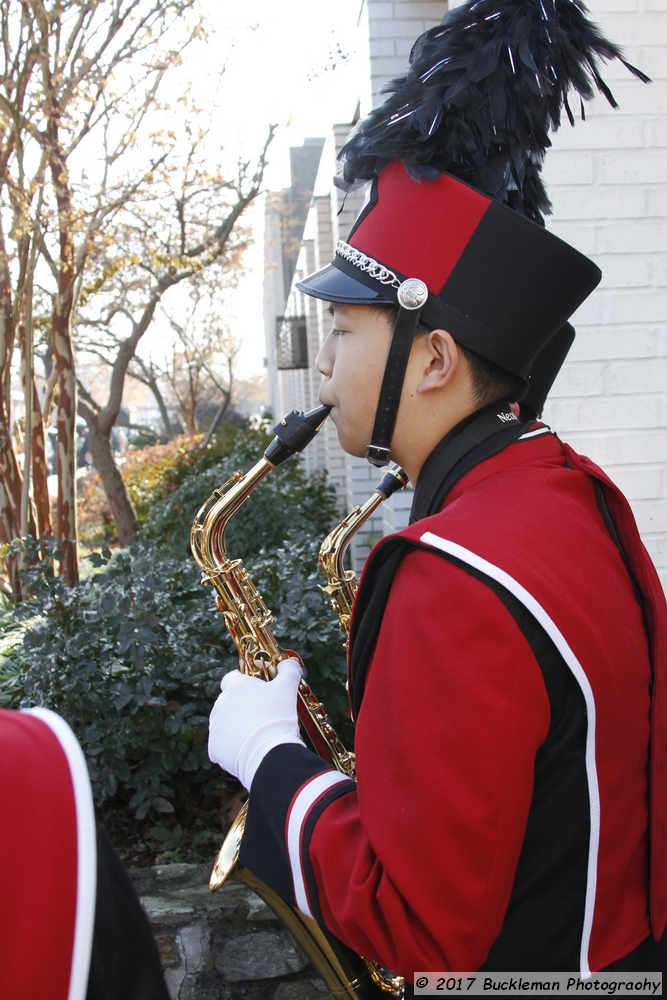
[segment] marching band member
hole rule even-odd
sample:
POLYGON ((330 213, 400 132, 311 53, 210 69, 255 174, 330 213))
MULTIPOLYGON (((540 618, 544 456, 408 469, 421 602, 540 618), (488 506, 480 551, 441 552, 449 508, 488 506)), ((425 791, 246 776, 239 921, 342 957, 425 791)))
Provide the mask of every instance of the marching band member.
POLYGON ((288 659, 270 684, 235 672, 225 677, 210 723, 209 756, 242 780, 251 797, 239 862, 359 953, 411 979, 416 971, 662 970, 659 942, 667 919, 667 782, 666 605, 659 579, 639 537, 629 504, 600 468, 577 453, 529 412, 520 420, 509 404, 527 391, 532 363, 596 286, 601 275, 596 265, 545 229, 542 216, 550 207, 540 176, 541 160, 572 89, 588 100, 595 85, 612 99, 597 70, 597 58, 621 57, 572 0, 470 0, 417 40, 406 77, 394 82, 386 102, 363 122, 344 148, 345 182, 371 181, 368 202, 330 265, 300 282, 301 291, 331 303, 333 325, 318 357, 322 402, 330 405, 342 448, 379 466, 396 460, 416 485, 410 527, 378 542, 365 566, 355 604, 349 652, 349 693, 355 727, 356 783, 333 769, 300 743, 295 704, 300 667, 288 659))
POLYGON ((90 783, 83 753, 71 729, 59 715, 47 709, 37 708, 26 711, 0 710, 0 844, 3 859, 2 904, 0 911, 0 995, 7 1000, 169 1000, 157 950, 146 916, 120 860, 101 827, 96 827, 90 783))

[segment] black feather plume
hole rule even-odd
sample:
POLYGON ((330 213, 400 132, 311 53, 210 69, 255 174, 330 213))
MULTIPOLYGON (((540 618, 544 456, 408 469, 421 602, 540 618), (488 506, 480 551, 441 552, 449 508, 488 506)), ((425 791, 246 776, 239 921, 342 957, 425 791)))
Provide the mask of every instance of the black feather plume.
POLYGON ((605 38, 587 16, 587 9, 580 0, 472 0, 446 14, 441 24, 420 36, 413 47, 408 73, 386 85, 387 100, 362 121, 341 152, 347 186, 373 178, 389 162, 401 158, 415 176, 432 178, 445 171, 540 223, 551 208, 541 176, 541 164, 550 142, 549 133, 559 128, 563 107, 571 124, 575 121, 567 96, 570 91, 578 93, 582 106, 598 89, 615 108, 616 101, 599 73, 598 62, 619 59, 640 81, 650 82, 647 76, 623 60, 620 49, 605 38))

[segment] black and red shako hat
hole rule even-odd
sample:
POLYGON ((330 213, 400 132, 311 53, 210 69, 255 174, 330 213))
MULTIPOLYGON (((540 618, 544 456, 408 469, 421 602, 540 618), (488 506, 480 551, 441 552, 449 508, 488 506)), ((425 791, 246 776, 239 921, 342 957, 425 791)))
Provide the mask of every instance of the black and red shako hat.
MULTIPOLYGON (((341 151, 344 183, 351 186, 371 180, 371 196, 346 242, 339 241, 332 264, 297 285, 310 296, 346 303, 395 303, 400 307, 384 373, 368 457, 375 465, 387 463, 408 357, 419 322, 446 329, 461 344, 509 372, 526 378, 538 353, 601 280, 597 265, 540 226, 550 206, 541 176, 542 160, 564 109, 574 125, 569 101, 575 92, 584 103, 598 90, 617 106, 597 67, 599 60, 622 59, 621 53, 589 20, 582 0, 469 0, 446 14, 440 25, 422 34, 414 44, 407 73, 386 86, 387 100, 362 120, 341 151)), ((648 77, 624 63, 643 82, 648 77)))
POLYGON ((408 279, 419 279, 429 289, 419 319, 429 327, 446 329, 458 342, 515 375, 527 378, 536 355, 598 284, 602 273, 592 261, 544 228, 448 174, 441 174, 434 180, 414 179, 401 161, 394 161, 374 180, 369 201, 360 214, 346 242, 338 242, 333 263, 298 283, 300 290, 314 297, 349 304, 399 304, 398 289, 408 279))

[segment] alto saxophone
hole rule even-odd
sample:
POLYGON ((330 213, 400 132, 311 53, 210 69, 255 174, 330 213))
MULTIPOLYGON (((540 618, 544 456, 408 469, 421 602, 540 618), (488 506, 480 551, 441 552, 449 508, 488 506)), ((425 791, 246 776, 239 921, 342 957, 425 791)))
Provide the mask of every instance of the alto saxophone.
MULTIPOLYGON (((330 407, 322 406, 305 414, 292 411, 273 428, 276 436, 259 461, 245 474, 237 473, 211 495, 198 512, 191 529, 191 549, 202 570, 202 583, 212 585, 217 593, 216 602, 239 654, 239 671, 269 680, 276 675, 278 662, 296 654, 279 646, 271 630, 274 619, 239 559, 230 559, 226 553, 225 536, 229 522, 245 503, 251 492, 271 470, 304 448, 311 441, 328 415, 330 407)), ((247 802, 240 811, 228 833, 217 857, 209 884, 212 890, 218 889, 231 877, 249 887, 266 902, 300 946, 317 970, 333 995, 351 1000, 374 1000, 383 988, 376 978, 376 967, 353 952, 315 921, 284 901, 268 886, 237 862, 247 814, 247 802)), ((302 679, 299 686, 297 707, 300 723, 314 750, 347 776, 354 777, 354 755, 345 749, 331 725, 321 704, 302 679)))

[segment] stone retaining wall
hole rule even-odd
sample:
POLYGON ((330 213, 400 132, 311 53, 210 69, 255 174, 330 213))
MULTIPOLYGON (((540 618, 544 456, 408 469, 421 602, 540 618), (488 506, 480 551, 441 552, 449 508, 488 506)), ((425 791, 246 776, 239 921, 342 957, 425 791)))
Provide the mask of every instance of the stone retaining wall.
POLYGON ((330 994, 304 955, 263 901, 244 886, 231 882, 214 894, 208 888, 209 869, 204 865, 173 864, 132 870, 130 874, 154 932, 172 1000, 329 1000, 330 994))

